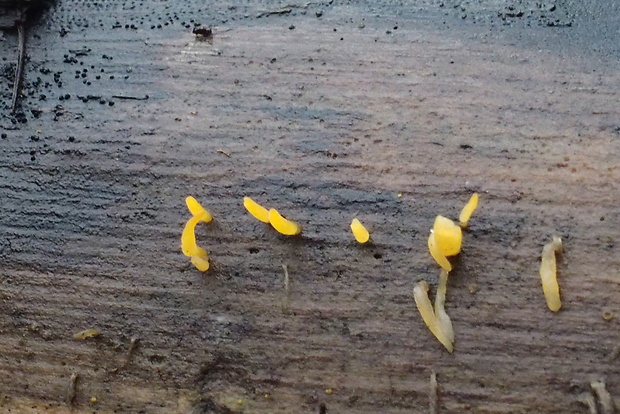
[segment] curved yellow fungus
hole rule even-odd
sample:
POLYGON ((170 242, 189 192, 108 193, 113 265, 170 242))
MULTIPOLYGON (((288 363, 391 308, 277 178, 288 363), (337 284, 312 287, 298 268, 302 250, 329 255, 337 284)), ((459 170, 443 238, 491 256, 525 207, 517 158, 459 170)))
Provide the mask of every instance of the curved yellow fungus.
POLYGON ((208 256, 205 250, 204 255, 195 255, 191 257, 191 262, 198 270, 203 272, 209 269, 210 264, 209 263, 208 256))
POLYGON ((428 244, 429 250, 432 256, 441 267, 448 272, 452 270, 452 265, 444 255, 439 250, 436 243, 435 236, 432 231, 428 239, 428 244))
POLYGON ((291 236, 300 234, 302 230, 301 226, 297 223, 293 221, 286 219, 280 215, 278 211, 274 209, 270 209, 268 213, 269 215, 269 222, 276 230, 282 234, 291 236))
POLYGON ((461 212, 459 218, 460 225, 462 228, 466 228, 469 220, 472 214, 478 206, 479 196, 476 192, 470 198, 468 202, 464 207, 461 212))
POLYGON ((358 219, 354 218, 350 226, 354 236, 356 240, 360 243, 365 243, 369 241, 370 235, 368 231, 358 219))
POLYGON ((462 238, 462 232, 461 228, 448 218, 447 218, 440 215, 436 217, 433 228, 433 232, 437 248, 445 256, 453 256, 458 254, 461 250, 462 238))
MULTIPOLYGON (((414 288, 413 295, 417 308, 421 315, 423 320, 431 332, 449 352, 453 352, 453 335, 451 322, 447 316, 438 318, 434 310, 428 295, 429 286, 426 281, 419 281, 414 288), (446 324, 446 318, 449 323, 449 328, 446 324)), ((443 311, 443 300, 440 304, 441 311, 445 314, 443 311)), ((436 307, 439 306, 436 299, 436 307)))
POLYGON ((76 339, 79 339, 84 340, 89 338, 93 338, 98 336, 102 333, 97 329, 91 328, 76 333, 72 336, 76 339))
POLYGON ((195 229, 196 225, 202 220, 201 216, 194 216, 187 221, 187 222, 182 233, 181 244, 183 254, 189 257, 196 255, 200 255, 203 250, 196 244, 195 229))
POLYGON ((548 306, 551 311, 556 312, 560 309, 561 305, 559 286, 557 281, 556 266, 556 261, 555 252, 561 252, 563 248, 561 238, 557 236, 553 236, 552 241, 543 247, 541 264, 540 269, 540 273, 544 295, 548 306))
POLYGON ((244 202, 244 206, 250 214, 260 221, 266 223, 270 223, 269 214, 269 210, 260 205, 250 198, 248 197, 244 197, 243 202, 244 202))
POLYGON ((185 201, 188 208, 190 212, 193 216, 200 216, 202 221, 208 223, 212 220, 212 216, 193 196, 188 196, 185 201))

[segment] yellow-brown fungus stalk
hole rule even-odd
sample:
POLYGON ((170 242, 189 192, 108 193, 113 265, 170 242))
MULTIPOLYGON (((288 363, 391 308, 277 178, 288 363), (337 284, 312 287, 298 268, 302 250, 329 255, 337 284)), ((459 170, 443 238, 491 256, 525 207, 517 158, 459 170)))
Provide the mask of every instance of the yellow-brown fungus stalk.
POLYGON ((354 236, 357 241, 362 244, 368 242, 370 238, 369 232, 357 218, 354 218, 350 226, 354 236))
POLYGON ((464 207, 460 213, 459 220, 461 228, 466 228, 469 220, 471 216, 477 207, 478 206, 479 196, 476 192, 470 198, 468 202, 464 207))
POLYGON ((442 268, 448 272, 452 270, 452 267, 446 257, 456 255, 460 252, 462 243, 462 232, 461 228, 448 218, 439 215, 437 216, 431 233, 428 240, 429 251, 433 257, 442 268))
POLYGON ((274 209, 269 209, 269 222, 279 233, 290 236, 297 235, 301 233, 302 229, 300 225, 294 221, 288 220, 280 215, 278 211, 274 209))
POLYGON ((449 352, 453 352, 454 334, 451 321, 444 309, 446 289, 448 273, 443 269, 440 275, 434 310, 428 295, 429 286, 426 281, 421 281, 416 284, 413 293, 415 302, 423 320, 431 332, 449 352))
POLYGON ((212 215, 198 203, 196 199, 190 196, 186 198, 186 203, 188 208, 193 215, 187 222, 182 233, 181 244, 183 254, 191 258, 191 261, 197 269, 204 272, 209 269, 209 260, 207 252, 196 244, 195 228, 198 223, 202 221, 206 223, 210 222, 212 219, 212 215))
POLYGON ((560 309, 561 305, 559 286, 557 279, 556 259, 555 252, 561 252, 563 248, 561 238, 557 236, 553 236, 552 241, 547 244, 543 247, 541 264, 540 269, 540 275, 541 277, 543 290, 547 304, 550 310, 556 312, 560 309))
POLYGON ((244 197, 244 206, 250 214, 260 221, 266 223, 270 223, 269 216, 269 210, 255 202, 255 201, 248 197, 244 197))

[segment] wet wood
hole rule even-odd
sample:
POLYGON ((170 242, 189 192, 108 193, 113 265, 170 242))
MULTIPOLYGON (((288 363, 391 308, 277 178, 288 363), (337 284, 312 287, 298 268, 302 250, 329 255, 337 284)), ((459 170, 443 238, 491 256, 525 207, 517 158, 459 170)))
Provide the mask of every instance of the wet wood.
MULTIPOLYGON (((369 17, 349 23, 349 10, 339 9, 321 18, 285 15, 234 23, 214 29, 213 44, 197 41, 191 29, 177 25, 169 29, 110 29, 76 28, 59 41, 59 26, 69 27, 59 8, 28 46, 36 73, 27 72, 25 108, 42 111, 38 119, 26 112, 27 123, 13 122, 3 106, 1 138, 0 345, 1 409, 17 412, 66 413, 67 386, 72 373, 80 373, 72 412, 225 413, 424 413, 429 409, 429 372, 436 372, 441 385, 438 413, 586 413, 577 396, 589 389, 590 373, 605 377, 609 394, 620 395, 619 360, 608 361, 618 341, 618 319, 603 320, 603 308, 618 314, 620 154, 617 98, 620 73, 604 61, 593 70, 593 58, 525 47, 501 36, 485 38, 474 27, 448 30, 416 21, 395 23, 369 17), (410 296, 415 283, 423 278, 436 287, 438 270, 425 245, 436 214, 454 219, 474 191, 480 192, 480 204, 463 235, 463 249, 448 282, 446 308, 455 328, 455 352, 450 355, 425 327, 410 296), (197 242, 208 250, 213 266, 203 275, 180 252, 180 233, 189 215, 183 199, 192 194, 215 216, 212 223, 197 228, 197 242), (547 309, 538 274, 540 251, 552 233, 562 236, 565 251, 557 263, 563 308, 555 315, 547 309), (244 195, 299 221, 305 230, 300 238, 285 238, 247 214, 241 202, 244 195), (372 229, 373 243, 360 247, 348 228, 353 216, 372 229), (74 341, 73 333, 94 325, 103 333, 94 341, 74 341), (284 264, 291 276, 288 311, 282 313, 284 264), (51 87, 30 84, 38 76, 51 87), (131 351, 131 338, 140 338, 140 346, 131 351), (146 101, 113 97, 145 97, 146 101)), ((87 6, 78 4, 72 13, 88 16, 87 6)))

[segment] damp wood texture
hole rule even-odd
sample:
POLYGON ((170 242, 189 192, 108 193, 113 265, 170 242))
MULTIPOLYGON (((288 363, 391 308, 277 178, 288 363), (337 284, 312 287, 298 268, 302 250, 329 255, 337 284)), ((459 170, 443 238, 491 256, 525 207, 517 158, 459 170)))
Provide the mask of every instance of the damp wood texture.
POLYGON ((602 318, 603 313, 618 315, 620 254, 618 86, 620 82, 615 38, 596 42, 618 3, 606 1, 595 25, 560 1, 552 12, 523 1, 523 17, 513 17, 494 1, 446 3, 423 1, 413 8, 397 7, 389 2, 219 2, 146 0, 134 8, 127 3, 60 0, 30 29, 20 105, 15 116, 10 109, 17 33, 5 31, 0 46, 0 95, 0 412, 39 413, 319 413, 397 414, 429 412, 429 373, 435 372, 439 385, 437 413, 588 413, 578 395, 592 392, 590 374, 602 379, 611 397, 620 395, 618 358, 611 358, 618 344, 619 318, 602 318), (475 192, 481 200, 462 233, 461 253, 446 258, 451 265, 443 306, 453 325, 454 351, 449 354, 424 323, 411 295, 418 281, 427 280, 431 302, 437 293, 439 268, 428 249, 429 230, 438 214, 453 220, 456 235, 461 211, 475 192), (541 250, 553 234, 563 238, 564 252, 558 264, 562 306, 559 312, 548 311, 540 283, 541 250), (247 196, 303 226, 303 233, 289 237, 251 216, 242 202, 247 196), (186 235, 189 258, 181 249, 183 229, 193 215, 184 201, 190 194, 214 216, 210 223, 197 222, 186 235), (371 242, 358 244, 349 226, 355 216, 372 232, 371 242), (208 251, 209 269, 203 273, 190 260, 208 251), (208 41, 196 39, 193 24, 213 29, 208 41), (82 341, 72 335, 92 327, 102 334, 82 341))

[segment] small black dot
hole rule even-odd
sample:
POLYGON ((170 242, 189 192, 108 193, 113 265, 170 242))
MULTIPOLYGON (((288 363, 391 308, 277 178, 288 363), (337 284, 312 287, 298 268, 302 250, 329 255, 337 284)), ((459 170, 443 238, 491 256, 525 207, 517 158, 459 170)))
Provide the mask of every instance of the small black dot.
POLYGON ((382 259, 382 254, 380 253, 376 253, 372 256, 376 259, 382 259))
POLYGON ((248 249, 251 254, 255 254, 259 253, 260 250, 258 248, 253 247, 248 249))

